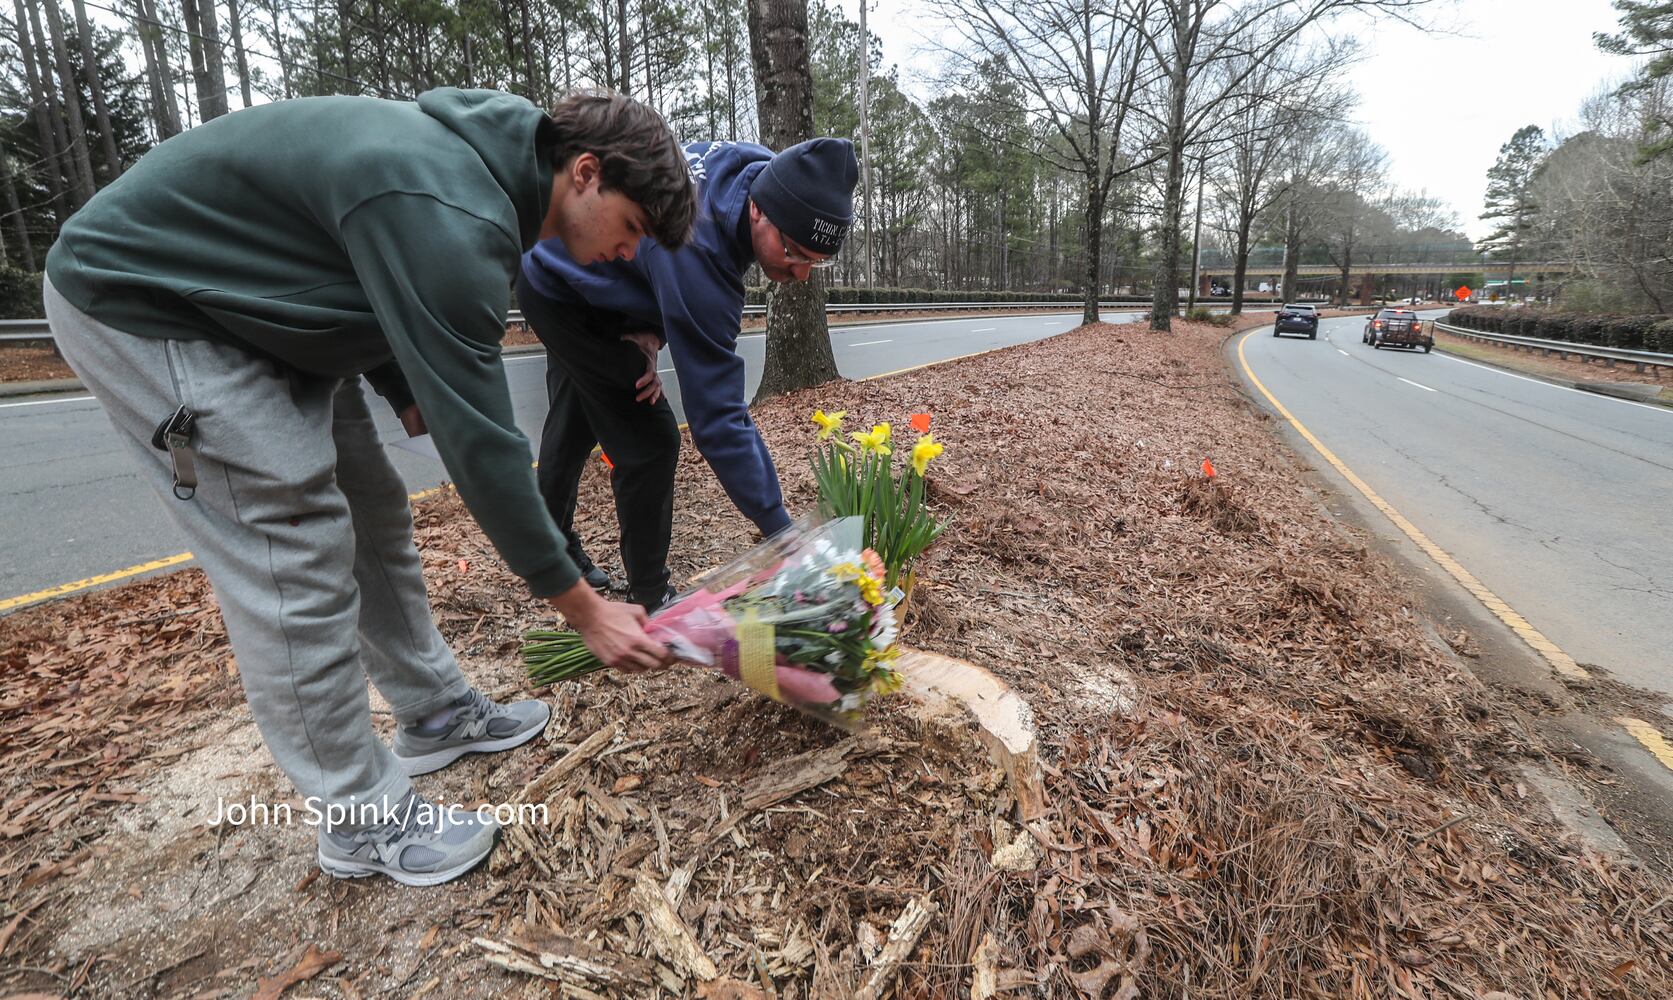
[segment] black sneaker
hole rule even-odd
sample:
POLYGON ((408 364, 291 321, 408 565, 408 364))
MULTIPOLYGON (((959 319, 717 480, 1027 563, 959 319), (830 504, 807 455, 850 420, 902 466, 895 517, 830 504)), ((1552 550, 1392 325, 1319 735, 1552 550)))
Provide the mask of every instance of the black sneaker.
POLYGON ((605 592, 611 589, 611 582, 609 576, 589 561, 579 564, 582 579, 596 591, 605 592))
POLYGON ((630 594, 630 601, 644 607, 648 614, 654 614, 665 606, 677 596, 677 591, 671 586, 666 586, 647 595, 637 592, 630 594))

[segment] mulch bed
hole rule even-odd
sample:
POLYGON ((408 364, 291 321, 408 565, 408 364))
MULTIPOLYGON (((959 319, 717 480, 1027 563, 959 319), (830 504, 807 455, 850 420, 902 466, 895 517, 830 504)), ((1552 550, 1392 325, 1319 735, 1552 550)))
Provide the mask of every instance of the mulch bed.
MULTIPOLYGON (((646 678, 595 677, 551 693, 556 719, 549 741, 420 779, 424 792, 460 802, 535 799, 552 804, 551 825, 518 827, 490 865, 447 887, 414 892, 380 880, 344 884, 313 875, 311 830, 210 827, 176 800, 188 774, 236 791, 287 795, 249 729, 212 601, 195 571, 22 611, 4 619, 0 762, 0 987, 105 996, 246 995, 254 983, 306 981, 309 995, 551 996, 552 983, 490 964, 489 956, 547 954, 604 967, 616 980, 573 979, 560 995, 722 997, 851 997, 888 949, 892 923, 922 900, 934 913, 892 986, 895 996, 1184 997, 1624 997, 1673 995, 1673 882, 1592 854, 1554 825, 1520 778, 1524 764, 1552 762, 1517 707, 1477 681, 1413 611, 1383 598, 1405 586, 1390 566, 1320 513, 1293 460, 1239 394, 1218 354, 1224 330, 1179 323, 1171 336, 1110 324, 892 378, 799 391, 755 409, 795 511, 812 506, 809 410, 847 409, 850 427, 930 411, 947 453, 931 468, 931 495, 951 526, 922 569, 908 640, 992 668, 1034 705, 1051 812, 1019 843, 1004 784, 961 726, 887 709, 871 735, 849 738, 714 679, 679 670, 646 678), (573 749, 572 768, 530 792, 573 749)), ((441 628, 484 690, 518 691, 517 636, 546 618, 505 571, 451 492, 417 503, 417 531, 441 628)), ((674 573, 686 579, 746 546, 753 536, 688 442, 680 463, 674 573)), ((596 560, 614 563, 605 469, 594 462, 584 483, 582 528, 596 560)))
POLYGON ((76 378, 75 374, 63 360, 55 354, 51 347, 44 346, 0 345, 0 382, 47 380, 76 378))

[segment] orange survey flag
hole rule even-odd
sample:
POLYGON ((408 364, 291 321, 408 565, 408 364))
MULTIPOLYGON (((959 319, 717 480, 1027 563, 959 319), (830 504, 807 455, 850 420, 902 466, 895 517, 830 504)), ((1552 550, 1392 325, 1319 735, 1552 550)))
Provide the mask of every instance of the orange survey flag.
POLYGON ((1210 460, 1205 458, 1202 464, 1202 472, 1206 478, 1213 478, 1217 475, 1215 467, 1210 460))
POLYGON ((931 415, 928 413, 919 413, 911 415, 910 420, 910 426, 917 432, 921 434, 929 432, 931 424, 931 415))
POLYGON ((605 452, 601 450, 600 453, 601 462, 609 469, 613 471, 614 467, 614 464, 605 452))

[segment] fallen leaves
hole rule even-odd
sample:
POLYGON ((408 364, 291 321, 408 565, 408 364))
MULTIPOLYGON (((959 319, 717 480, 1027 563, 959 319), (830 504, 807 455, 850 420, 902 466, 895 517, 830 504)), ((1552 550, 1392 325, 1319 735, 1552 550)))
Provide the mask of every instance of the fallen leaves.
POLYGON ((290 987, 309 980, 342 961, 343 955, 337 952, 322 952, 311 942, 294 966, 277 976, 258 979, 256 991, 250 1000, 276 1000, 290 987))

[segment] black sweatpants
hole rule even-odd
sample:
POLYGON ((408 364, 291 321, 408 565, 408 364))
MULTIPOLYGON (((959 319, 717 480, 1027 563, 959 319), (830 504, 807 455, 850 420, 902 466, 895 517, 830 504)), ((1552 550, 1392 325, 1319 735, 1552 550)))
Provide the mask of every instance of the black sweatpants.
POLYGON ((621 314, 549 300, 519 275, 516 288, 517 301, 526 320, 547 350, 548 411, 539 446, 538 486, 553 518, 568 540, 571 557, 582 556, 581 540, 573 528, 579 482, 594 445, 600 445, 614 467, 610 475, 620 531, 620 548, 632 598, 660 601, 670 577, 667 561, 671 538, 674 483, 680 439, 677 422, 665 396, 653 405, 637 401, 635 383, 645 372, 645 358, 636 346, 620 339, 622 334, 642 327, 621 314))

